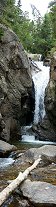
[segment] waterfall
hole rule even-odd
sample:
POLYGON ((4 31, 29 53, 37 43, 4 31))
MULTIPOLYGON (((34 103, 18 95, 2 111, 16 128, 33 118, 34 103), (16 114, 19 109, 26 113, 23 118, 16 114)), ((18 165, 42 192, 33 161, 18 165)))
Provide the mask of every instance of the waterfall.
POLYGON ((41 61, 37 62, 36 63, 39 69, 40 67, 41 71, 39 72, 37 72, 37 70, 32 72, 32 77, 34 82, 35 90, 35 107, 34 120, 34 124, 36 124, 41 121, 44 117, 45 113, 44 99, 45 93, 45 89, 48 83, 49 79, 49 67, 43 66, 43 62, 39 62, 41 61))
MULTIPOLYGON (((36 69, 32 71, 32 78, 34 83, 35 91, 35 104, 34 119, 34 124, 36 124, 42 120, 44 118, 45 114, 44 98, 45 94, 45 90, 47 85, 49 81, 49 72, 50 68, 45 66, 43 66, 43 62, 42 61, 38 61, 34 63, 37 64, 38 68, 37 69, 37 66, 36 69), (42 69, 38 72, 38 69, 42 69)), ((46 142, 48 141, 42 142, 44 141, 35 140, 35 135, 32 135, 30 131, 32 126, 32 125, 28 126, 23 126, 21 130, 22 136, 22 142, 28 142, 38 144, 52 144, 52 142, 46 142)))
MULTIPOLYGON (((44 97, 45 95, 45 89, 48 83, 49 79, 49 67, 43 66, 43 62, 39 62, 41 61, 37 62, 36 63, 39 69, 41 69, 41 70, 39 73, 37 67, 35 71, 34 69, 32 72, 32 78, 34 83, 35 91, 35 104, 34 119, 34 124, 36 124, 42 120, 45 115, 44 97)), ((52 145, 56 144, 54 142, 44 141, 40 141, 39 139, 37 140, 35 139, 35 135, 30 132, 31 130, 32 124, 29 126, 22 126, 21 131, 22 137, 22 141, 23 143, 27 143, 28 146, 29 143, 36 147, 36 145, 38 146, 42 146, 44 143, 44 145, 48 144, 51 145, 52 143, 52 145)), ((0 158, 0 168, 4 170, 7 166, 8 167, 13 164, 15 160, 13 158, 9 157, 7 158, 0 158)))

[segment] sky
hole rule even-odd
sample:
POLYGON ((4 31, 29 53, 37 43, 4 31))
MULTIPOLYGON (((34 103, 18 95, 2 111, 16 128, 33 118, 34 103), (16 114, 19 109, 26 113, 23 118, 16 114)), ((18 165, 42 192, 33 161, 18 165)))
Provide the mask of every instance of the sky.
MULTIPOLYGON (((21 0, 22 8, 23 11, 28 11, 29 13, 30 18, 32 18, 31 12, 32 10, 31 11, 31 6, 30 5, 32 4, 36 6, 36 7, 40 12, 41 16, 45 16, 44 15, 47 11, 48 10, 48 6, 51 0, 21 0)), ((18 0, 15 1, 17 2, 18 0)))

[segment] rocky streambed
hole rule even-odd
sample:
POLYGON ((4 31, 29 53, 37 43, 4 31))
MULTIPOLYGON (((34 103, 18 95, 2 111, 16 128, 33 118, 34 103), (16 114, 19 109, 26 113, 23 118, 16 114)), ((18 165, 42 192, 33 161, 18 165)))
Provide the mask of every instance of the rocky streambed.
POLYGON ((28 177, 12 194, 8 199, 1 207, 23 207, 32 206, 32 207, 36 206, 40 207, 51 206, 56 206, 56 147, 54 142, 52 145, 45 145, 41 147, 31 148, 27 149, 22 146, 22 148, 17 146, 17 149, 15 146, 7 144, 6 142, 10 141, 14 143, 14 138, 18 139, 19 144, 19 138, 21 139, 23 134, 23 139, 25 139, 26 135, 30 133, 31 137, 35 136, 35 138, 44 141, 48 140, 52 141, 52 142, 56 140, 56 131, 54 126, 56 122, 54 121, 56 116, 56 112, 55 108, 56 104, 56 86, 55 71, 52 72, 53 69, 56 70, 56 58, 55 63, 51 70, 51 82, 49 82, 49 85, 45 99, 45 102, 47 110, 48 117, 43 118, 45 114, 44 97, 44 92, 46 87, 49 80, 49 68, 48 73, 47 80, 44 80, 44 75, 46 78, 47 72, 47 68, 41 68, 45 70, 39 72, 37 78, 38 67, 34 67, 27 56, 25 52, 23 47, 15 34, 10 30, 4 26, 0 24, 0 29, 2 29, 2 34, 0 42, 0 139, 7 141, 5 142, 0 140, 0 192, 9 184, 9 182, 17 177, 20 171, 23 172, 27 168, 32 165, 35 160, 39 158, 40 154, 42 159, 38 166, 30 173, 28 177), (27 133, 27 129, 22 135, 20 129, 24 122, 24 126, 30 122, 32 124, 33 115, 34 113, 34 122, 31 129, 27 133), (32 76, 31 71, 33 71, 33 76, 32 76), (35 89, 33 88, 35 83, 35 89), (39 77, 41 73, 41 78, 39 77), (32 82, 32 77, 34 78, 32 82), (34 79, 36 81, 33 83, 34 79), (35 113, 33 112, 35 108, 35 113))
POLYGON ((28 177, 27 178, 13 193, 8 199, 2 206, 3 207, 7 206, 10 207, 16 207, 38 206, 56 206, 56 168, 56 146, 52 145, 47 145, 37 148, 31 148, 26 150, 24 149, 21 150, 17 149, 17 150, 10 153, 9 158, 13 160, 14 161, 11 165, 11 163, 7 166, 2 165, 0 168, 0 191, 1 191, 7 186, 10 181, 14 179, 18 176, 19 172, 23 172, 27 167, 31 166, 36 159, 38 159, 39 155, 41 155, 42 160, 36 168, 37 169, 32 170, 28 177))

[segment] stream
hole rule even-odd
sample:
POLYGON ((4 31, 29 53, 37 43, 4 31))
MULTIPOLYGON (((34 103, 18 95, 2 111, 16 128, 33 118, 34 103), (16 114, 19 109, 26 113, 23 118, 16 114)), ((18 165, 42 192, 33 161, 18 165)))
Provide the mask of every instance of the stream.
POLYGON ((37 66, 41 69, 41 71, 37 73, 37 69, 36 71, 33 71, 32 76, 34 82, 35 88, 35 107, 34 120, 34 124, 36 124, 42 120, 44 118, 45 112, 44 100, 45 92, 46 87, 49 81, 49 69, 50 71, 49 67, 43 66, 43 62, 38 61, 37 63, 36 61, 37 66))
MULTIPOLYGON (((25 160, 23 155, 25 151, 29 149, 29 148, 36 147, 38 148, 44 145, 50 144, 55 145, 55 143, 54 142, 44 141, 40 141, 38 137, 37 141, 34 132, 32 135, 31 126, 32 128, 32 123, 28 126, 22 126, 21 128, 21 132, 22 138, 21 136, 21 141, 14 142, 13 144, 17 146, 18 150, 19 151, 13 152, 12 152, 8 158, 0 158, 0 191, 1 191, 8 185, 8 181, 15 179, 18 176, 19 172, 23 172, 27 167, 29 167, 32 161, 32 157, 25 157, 25 160)), ((36 70, 32 71, 32 78, 34 82, 35 92, 35 107, 33 123, 36 124, 41 121, 44 117, 46 112, 45 113, 44 99, 45 93, 45 89, 48 83, 49 79, 49 71, 50 71, 49 67, 47 67, 43 66, 43 62, 39 62, 36 62, 37 66, 42 70, 39 72, 38 72, 36 67, 36 70)), ((52 164, 47 167, 45 164, 45 167, 41 168, 39 168, 35 173, 35 171, 31 174, 30 174, 28 178, 35 181, 42 181, 51 183, 55 185, 56 184, 55 175, 56 177, 55 170, 55 163, 50 163, 52 164)), ((21 192, 19 187, 15 192, 16 193, 12 194, 4 204, 2 207, 24 207, 28 206, 35 207, 28 202, 27 198, 24 198, 21 193, 21 192)), ((33 154, 34 156, 34 153, 33 154)))
MULTIPOLYGON (((32 78, 34 83, 35 91, 35 106, 34 117, 33 124, 38 124, 38 122, 41 122, 44 117, 46 113, 45 111, 44 98, 45 94, 45 90, 49 81, 50 73, 50 67, 43 66, 43 62, 41 61, 36 61, 35 63, 41 71, 38 72, 37 66, 36 69, 32 71, 32 78)), ((35 136, 36 135, 32 135, 30 132, 32 125, 32 124, 29 126, 22 126, 21 130, 22 138, 22 143, 32 143, 32 145, 36 144, 38 146, 39 144, 39 146, 47 144, 54 144, 53 142, 45 141, 40 141, 38 138, 36 141, 35 136)))

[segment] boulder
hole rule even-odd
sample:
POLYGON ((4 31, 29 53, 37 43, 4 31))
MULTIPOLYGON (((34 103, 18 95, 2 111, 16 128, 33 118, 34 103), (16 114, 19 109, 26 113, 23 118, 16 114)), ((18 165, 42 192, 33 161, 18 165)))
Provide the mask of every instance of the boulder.
POLYGON ((40 154, 42 159, 41 162, 40 166, 41 164, 41 166, 45 166, 50 164, 54 162, 55 164, 56 162, 56 146, 52 145, 46 145, 44 146, 43 146, 39 148, 31 148, 29 149, 25 152, 23 153, 25 154, 21 155, 17 160, 16 158, 16 163, 20 164, 18 165, 28 163, 32 164, 35 160, 39 158, 40 154))
POLYGON ((42 155, 44 159, 45 156, 48 160, 51 160, 51 162, 54 161, 56 161, 56 146, 50 145, 45 145, 39 148, 31 148, 25 152, 25 159, 28 159, 26 158, 30 159, 34 160, 33 161, 39 158, 39 155, 42 155))
POLYGON ((41 181, 36 182, 38 181, 33 181, 33 182, 28 179, 25 181, 24 181, 20 188, 21 188, 21 190, 23 194, 24 197, 28 197, 26 198, 33 204, 35 205, 33 206, 39 206, 41 207, 44 206, 42 207, 47 206, 56 206, 56 186, 53 185, 45 182, 39 182, 41 181))
POLYGON ((0 140, 0 156, 5 156, 5 154, 9 154, 12 150, 13 151, 17 149, 14 145, 11 145, 7 143, 4 141, 0 140))
POLYGON ((30 71, 30 66, 28 58, 21 43, 17 36, 13 31, 8 28, 7 28, 1 24, 0 25, 0 29, 2 29, 2 34, 0 38, 0 111, 4 124, 4 128, 2 128, 2 124, 0 122, 0 135, 1 139, 9 141, 10 137, 12 139, 16 137, 16 138, 20 136, 20 126, 22 123, 22 122, 26 123, 28 112, 29 114, 29 121, 31 117, 31 112, 33 109, 32 102, 34 106, 34 102, 33 91, 31 75, 29 71, 30 71))

